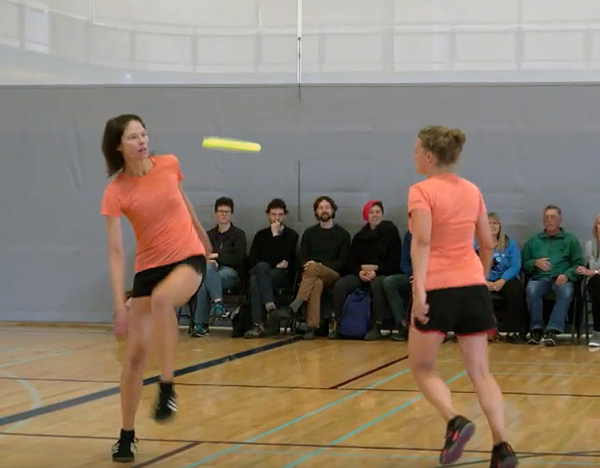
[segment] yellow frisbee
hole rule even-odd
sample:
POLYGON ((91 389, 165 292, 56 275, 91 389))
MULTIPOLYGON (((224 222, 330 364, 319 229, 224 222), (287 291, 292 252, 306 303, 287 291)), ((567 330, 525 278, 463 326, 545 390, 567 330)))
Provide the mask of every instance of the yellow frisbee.
POLYGON ((202 145, 204 148, 218 150, 244 152, 257 152, 261 151, 261 145, 258 143, 229 138, 213 137, 204 137, 202 145))

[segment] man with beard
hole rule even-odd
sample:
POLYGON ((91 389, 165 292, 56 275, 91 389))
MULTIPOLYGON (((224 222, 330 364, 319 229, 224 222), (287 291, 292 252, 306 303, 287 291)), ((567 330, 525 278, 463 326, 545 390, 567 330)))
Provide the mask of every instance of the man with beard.
POLYGON ((320 301, 323 290, 332 286, 343 275, 346 265, 351 239, 349 232, 334 222, 337 206, 329 196, 319 196, 313 204, 314 213, 318 223, 305 231, 302 237, 300 249, 300 260, 303 266, 302 278, 297 296, 288 308, 294 314, 298 313, 303 304, 307 301, 307 329, 303 339, 315 339, 315 330, 320 324, 320 301))

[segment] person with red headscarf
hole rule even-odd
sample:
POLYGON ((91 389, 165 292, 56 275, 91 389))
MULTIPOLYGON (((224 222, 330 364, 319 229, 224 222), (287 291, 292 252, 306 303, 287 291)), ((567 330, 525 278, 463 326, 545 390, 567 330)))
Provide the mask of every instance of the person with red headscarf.
POLYGON ((338 280, 334 286, 334 300, 335 316, 340 319, 346 299, 351 292, 359 288, 368 288, 372 296, 372 312, 373 322, 372 327, 364 338, 368 340, 375 340, 381 338, 381 325, 388 313, 386 298, 383 288, 383 281, 385 277, 399 272, 399 268, 401 252, 401 241, 398 229, 391 221, 383 219, 384 215, 383 203, 379 200, 371 200, 363 206, 363 218, 366 223, 360 231, 355 234, 352 241, 348 258, 348 270, 349 274, 338 280))

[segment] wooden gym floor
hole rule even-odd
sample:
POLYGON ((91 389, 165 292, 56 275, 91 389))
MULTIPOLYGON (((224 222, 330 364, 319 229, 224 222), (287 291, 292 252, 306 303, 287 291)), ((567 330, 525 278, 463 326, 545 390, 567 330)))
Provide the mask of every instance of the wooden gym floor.
MULTIPOLYGON (((117 465, 110 460, 110 450, 120 430, 118 380, 125 347, 104 327, 29 327, 0 325, 0 467, 9 468, 154 467, 158 468, 229 467, 308 468, 375 467, 435 468, 445 426, 417 390, 407 365, 405 344, 388 341, 371 342, 316 340, 310 343, 288 337, 255 340, 231 339, 227 330, 214 330, 208 338, 192 339, 182 334, 178 358, 179 375, 176 379, 180 410, 176 419, 167 425, 158 425, 148 417, 156 392, 156 365, 151 362, 136 425, 139 441, 135 464, 117 465)), ((600 467, 600 353, 589 352, 586 346, 571 346, 567 341, 554 349, 494 342, 491 347, 492 368, 505 394, 508 435, 525 467, 600 467)), ((457 409, 472 418, 479 427, 458 466, 488 467, 491 442, 487 426, 459 357, 456 343, 443 345, 438 369, 452 388, 457 409)))

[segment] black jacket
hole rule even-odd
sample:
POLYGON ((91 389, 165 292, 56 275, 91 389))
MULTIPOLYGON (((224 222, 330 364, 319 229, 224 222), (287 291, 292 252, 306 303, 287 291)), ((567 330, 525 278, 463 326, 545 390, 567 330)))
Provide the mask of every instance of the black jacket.
POLYGON ((275 237, 272 235, 271 228, 269 227, 259 231, 255 234, 250 251, 250 265, 252 269, 258 262, 265 262, 273 268, 284 259, 288 262, 288 266, 287 271, 295 275, 296 261, 296 250, 299 237, 298 233, 292 229, 284 225, 284 229, 282 233, 275 237))
POLYGON ((358 232, 354 236, 350 249, 348 265, 350 273, 355 274, 359 273, 363 264, 375 264, 379 266, 377 273, 378 276, 383 275, 385 276, 401 272, 399 268, 401 254, 401 241, 399 232, 397 228, 391 221, 383 220, 373 231, 368 223, 358 232))
POLYGON ((244 263, 247 247, 247 242, 245 233, 242 229, 238 228, 231 224, 230 228, 224 233, 222 237, 218 238, 218 225, 208 231, 207 234, 211 242, 214 252, 219 254, 217 260, 219 264, 235 269, 241 275, 244 269, 244 263))

